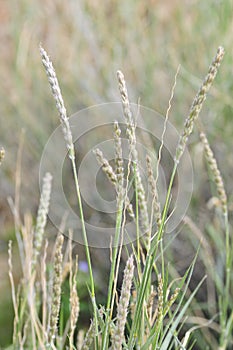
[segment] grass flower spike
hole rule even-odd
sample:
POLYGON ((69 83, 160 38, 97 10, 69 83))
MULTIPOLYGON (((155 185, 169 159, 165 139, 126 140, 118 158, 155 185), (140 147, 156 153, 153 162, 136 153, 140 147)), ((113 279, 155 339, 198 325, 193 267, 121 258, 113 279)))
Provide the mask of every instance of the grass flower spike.
POLYGON ((63 259, 62 248, 64 239, 62 235, 58 235, 55 248, 54 265, 54 274, 53 279, 52 292, 51 309, 50 320, 48 336, 49 342, 54 342, 55 336, 56 336, 57 326, 59 316, 60 308, 61 293, 62 275, 62 263, 63 259))
POLYGON ((202 84, 197 94, 192 103, 189 114, 185 121, 184 128, 177 147, 176 152, 175 159, 175 163, 178 164, 181 157, 183 153, 189 136, 192 132, 194 123, 198 116, 202 108, 204 102, 212 84, 215 78, 224 55, 224 49, 221 47, 219 47, 216 55, 202 84))
POLYGON ((50 173, 46 173, 46 174, 43 179, 43 184, 42 189, 39 206, 34 234, 34 238, 33 257, 32 265, 35 266, 38 257, 40 253, 44 234, 44 230, 46 225, 49 208, 51 189, 52 177, 50 173))
POLYGON ((200 132, 200 138, 202 142, 204 147, 204 151, 207 162, 209 166, 215 183, 222 208, 224 214, 228 213, 227 212, 227 198, 222 177, 220 171, 219 171, 217 163, 206 136, 204 132, 200 132))
POLYGON ((53 96, 56 102, 56 106, 59 113, 60 120, 63 132, 63 133, 66 143, 70 158, 74 158, 74 148, 70 126, 66 110, 61 92, 59 85, 53 65, 49 58, 49 57, 46 51, 40 45, 40 53, 42 58, 42 62, 46 71, 46 72, 53 96))
POLYGON ((121 96, 122 105, 125 118, 126 122, 126 132, 129 142, 129 146, 130 152, 129 157, 132 157, 133 165, 134 169, 133 169, 135 177, 135 185, 137 193, 141 219, 142 226, 145 236, 147 249, 149 250, 150 242, 150 229, 146 198, 144 187, 142 182, 141 175, 139 169, 139 160, 138 153, 136 147, 136 143, 135 124, 133 118, 132 112, 130 106, 126 84, 124 76, 121 71, 117 71, 117 74, 119 89, 121 96))
POLYGON ((124 272, 124 276, 119 303, 117 309, 117 320, 116 327, 114 330, 112 337, 112 350, 118 350, 122 348, 122 343, 124 339, 124 332, 127 316, 130 297, 130 291, 132 283, 134 268, 133 260, 133 256, 130 256, 126 264, 125 270, 124 272))

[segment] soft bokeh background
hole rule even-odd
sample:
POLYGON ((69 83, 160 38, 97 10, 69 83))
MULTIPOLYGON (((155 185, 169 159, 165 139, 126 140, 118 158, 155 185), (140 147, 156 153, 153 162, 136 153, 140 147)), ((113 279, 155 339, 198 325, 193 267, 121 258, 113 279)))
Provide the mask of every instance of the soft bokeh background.
MULTIPOLYGON (((0 225, 0 347, 10 343, 12 311, 10 301, 10 293, 7 272, 7 241, 14 238, 12 215, 8 205, 7 196, 14 197, 15 175, 17 152, 21 136, 24 129, 24 143, 22 165, 21 212, 28 210, 35 216, 39 196, 38 173, 40 157, 49 135, 58 124, 57 113, 49 90, 47 80, 40 59, 38 47, 40 43, 46 48, 55 66, 69 114, 72 114, 85 107, 104 102, 120 101, 116 79, 116 70, 121 69, 126 75, 131 101, 136 103, 140 97, 141 104, 165 114, 177 67, 181 65, 169 120, 180 130, 193 98, 219 45, 225 46, 226 54, 218 76, 202 113, 202 121, 221 168, 229 196, 230 207, 232 211, 232 182, 233 160, 232 156, 233 116, 233 48, 232 44, 233 30, 233 1, 209 0, 205 1, 191 0, 184 1, 154 0, 141 1, 135 0, 124 1, 70 0, 39 0, 0 0, 1 79, 0 128, 0 145, 6 149, 5 160, 1 167, 0 190, 0 208, 1 212, 0 225)), ((202 195, 206 184, 206 175, 200 156, 200 147, 197 134, 193 135, 190 144, 195 175, 195 185, 193 199, 189 214, 202 229, 211 218, 206 209, 206 202, 210 196, 207 191, 206 197, 202 195)), ((190 245, 181 239, 185 253, 179 269, 186 268, 185 255, 190 256, 191 250, 190 245)))

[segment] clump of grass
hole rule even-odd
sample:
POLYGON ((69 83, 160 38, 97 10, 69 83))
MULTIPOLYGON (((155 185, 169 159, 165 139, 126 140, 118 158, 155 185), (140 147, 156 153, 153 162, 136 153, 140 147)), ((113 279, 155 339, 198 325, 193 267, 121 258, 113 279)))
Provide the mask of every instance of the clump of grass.
MULTIPOLYGON (((150 156, 147 157, 148 180, 150 184, 154 205, 153 209, 157 224, 156 233, 152 232, 152 228, 149 222, 148 207, 144 186, 139 169, 139 156, 137 150, 136 121, 131 110, 124 75, 119 70, 117 74, 129 147, 129 160, 125 170, 124 166, 121 139, 121 131, 118 122, 114 122, 115 169, 109 163, 100 150, 95 150, 96 157, 104 172, 116 190, 116 219, 114 243, 111 252, 111 263, 106 304, 101 307, 97 304, 91 256, 88 243, 76 166, 74 147, 69 122, 55 71, 45 51, 41 46, 40 52, 59 114, 63 132, 72 166, 74 181, 82 224, 82 231, 90 280, 90 292, 93 314, 89 329, 85 332, 78 323, 80 308, 76 285, 78 281, 78 263, 76 258, 73 268, 71 241, 69 244, 69 263, 64 267, 62 250, 64 238, 59 233, 56 241, 51 275, 46 269, 47 250, 48 242, 43 240, 51 188, 51 177, 48 173, 44 179, 37 219, 34 229, 30 217, 26 217, 18 239, 22 257, 22 264, 25 268, 24 277, 17 294, 14 286, 12 255, 12 242, 9 243, 9 271, 15 316, 13 342, 14 348, 47 349, 80 349, 85 350, 132 349, 186 349, 192 332, 189 328, 183 339, 181 331, 185 322, 185 316, 204 278, 185 299, 193 273, 196 257, 184 275, 174 280, 164 260, 164 248, 161 244, 165 232, 172 190, 177 169, 195 122, 198 117, 207 94, 212 84, 225 51, 220 47, 192 104, 176 149, 174 164, 166 197, 165 206, 161 208, 158 198, 157 181, 154 177, 150 156), (136 247, 132 242, 131 247, 125 247, 125 251, 128 256, 124 272, 121 292, 116 288, 120 279, 119 269, 123 248, 123 237, 127 232, 125 226, 125 208, 129 212, 136 225, 137 234, 136 247), (61 328, 61 298, 63 281, 69 274, 70 298, 70 316, 65 328, 61 328), (134 186, 136 200, 135 209, 130 202, 127 194, 130 175, 135 179, 134 186), (40 254, 42 254, 40 266, 35 269, 40 254), (138 226, 139 218, 142 224, 138 226), (78 335, 76 342, 76 331, 78 335)), ((232 345, 232 312, 229 313, 231 303, 230 292, 230 270, 232 266, 232 252, 230 243, 227 219, 227 201, 222 179, 205 135, 201 132, 201 139, 204 145, 207 160, 213 175, 225 217, 226 231, 226 286, 219 298, 219 309, 221 313, 219 325, 220 331, 219 349, 223 350, 232 345)))

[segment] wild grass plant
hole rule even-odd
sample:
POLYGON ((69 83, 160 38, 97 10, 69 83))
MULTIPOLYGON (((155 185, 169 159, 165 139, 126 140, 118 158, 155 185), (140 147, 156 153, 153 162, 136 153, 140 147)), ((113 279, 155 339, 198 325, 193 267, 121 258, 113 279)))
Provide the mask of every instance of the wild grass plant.
MULTIPOLYGON (((45 50, 41 46, 40 51, 51 89, 58 111, 74 179, 74 185, 82 226, 82 233, 89 273, 89 291, 92 310, 92 317, 88 331, 78 323, 80 305, 76 285, 78 281, 78 261, 72 257, 72 245, 70 240, 64 252, 64 237, 59 233, 55 243, 51 269, 47 269, 48 261, 48 244, 44 236, 52 186, 52 177, 48 172, 44 177, 36 224, 34 226, 30 215, 26 214, 22 223, 18 219, 17 207, 12 204, 16 220, 15 226, 23 273, 23 277, 16 290, 13 275, 12 241, 9 242, 9 273, 15 318, 12 344, 11 349, 143 349, 168 349, 215 348, 220 350, 229 349, 233 346, 232 331, 233 326, 232 273, 232 260, 233 248, 228 219, 228 210, 227 199, 221 174, 205 133, 201 129, 200 136, 210 175, 213 180, 219 205, 219 214, 224 234, 224 251, 225 261, 222 275, 212 269, 212 278, 216 292, 216 312, 209 316, 203 309, 203 317, 198 318, 191 306, 196 303, 196 295, 206 276, 202 277, 195 287, 191 288, 192 277, 198 255, 197 251, 188 269, 181 275, 172 273, 164 254, 166 248, 164 242, 173 186, 179 163, 208 93, 215 78, 224 55, 224 49, 220 47, 192 104, 177 145, 164 206, 162 208, 157 189, 157 176, 153 174, 153 170, 149 154, 147 158, 148 181, 151 188, 153 203, 148 203, 139 166, 140 159, 137 151, 136 120, 131 109, 125 79, 122 72, 118 70, 117 75, 125 123, 125 132, 129 145, 128 165, 124 164, 120 134, 122 126, 115 122, 113 130, 115 149, 115 161, 113 167, 107 160, 101 150, 97 149, 94 152, 104 174, 114 186, 116 194, 116 207, 115 234, 112 238, 114 244, 110 249, 110 270, 106 303, 102 306, 98 303, 91 256, 85 224, 82 201, 75 159, 76 157, 71 130, 58 81, 52 64, 45 50), (70 315, 65 326, 61 328, 62 318, 61 296, 63 283, 68 277, 69 283, 70 315), (135 222, 136 241, 125 247, 122 240, 126 233, 126 211, 135 222), (122 280, 120 274, 121 255, 124 248, 128 256, 122 280), (128 193, 131 178, 134 190, 135 203, 131 204, 128 193), (190 327, 186 321, 189 315, 196 319, 190 327), (196 328, 201 332, 198 336, 204 339, 199 340, 196 335, 196 328), (210 327, 206 337, 204 327, 210 327), (157 224, 155 229, 152 223, 154 218, 157 224), (117 290, 121 281, 121 291, 117 290), (211 333, 213 323, 215 332, 211 333), (150 207, 152 216, 150 221, 150 207)), ((195 231, 194 226, 190 225, 191 229, 195 231)), ((210 263, 216 264, 213 258, 210 263)))

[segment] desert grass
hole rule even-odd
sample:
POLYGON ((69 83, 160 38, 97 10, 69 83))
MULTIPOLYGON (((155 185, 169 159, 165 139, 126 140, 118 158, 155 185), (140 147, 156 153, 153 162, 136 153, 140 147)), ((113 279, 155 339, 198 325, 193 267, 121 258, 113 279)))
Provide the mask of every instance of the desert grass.
MULTIPOLYGON (((47 270, 48 244, 44 237, 44 233, 49 206, 49 201, 52 184, 51 176, 47 173, 44 178, 37 219, 34 226, 31 217, 28 213, 18 228, 17 234, 23 269, 23 277, 16 291, 13 273, 12 241, 9 242, 9 274, 15 318, 12 342, 12 349, 118 349, 192 349, 195 341, 195 330, 203 327, 215 317, 218 333, 215 343, 218 350, 230 349, 232 345, 232 329, 233 325, 231 292, 233 287, 231 275, 232 263, 232 240, 229 233, 228 214, 226 195, 221 174, 207 140, 206 135, 202 132, 200 136, 203 143, 210 174, 213 178, 224 219, 223 229, 225 233, 225 273, 219 277, 222 288, 216 287, 218 295, 217 313, 205 322, 199 322, 196 327, 187 328, 186 316, 193 311, 191 306, 199 289, 206 277, 204 276, 192 291, 190 285, 198 254, 198 250, 186 273, 173 277, 161 249, 166 249, 161 243, 164 239, 173 185, 178 166, 207 94, 214 80, 225 51, 220 47, 192 104, 184 125, 177 147, 164 207, 161 208, 150 157, 147 157, 148 180, 155 203, 153 210, 157 221, 156 232, 153 232, 149 220, 149 204, 146 199, 144 186, 138 165, 140 160, 137 150, 136 127, 136 119, 131 110, 124 74, 118 70, 117 75, 124 116, 126 123, 126 133, 129 145, 129 160, 126 170, 126 180, 124 176, 124 167, 120 137, 121 131, 116 121, 113 132, 115 145, 115 168, 109 164, 101 150, 94 151, 104 173, 115 188, 117 201, 114 243, 111 249, 111 263, 106 303, 102 306, 98 305, 91 256, 88 242, 75 160, 75 152, 69 122, 55 71, 46 51, 40 46, 42 59, 57 108, 73 172, 74 182, 82 225, 82 230, 90 283, 90 296, 92 308, 92 317, 88 331, 79 326, 80 303, 76 286, 78 282, 78 261, 76 257, 73 261, 71 242, 68 243, 68 266, 64 260, 64 237, 58 233, 55 245, 51 268, 52 272, 47 270), (123 238, 125 231, 125 210, 131 211, 137 232, 136 246, 123 247, 123 238), (61 302, 62 286, 69 274, 70 294, 69 298, 70 314, 65 327, 61 328, 62 320, 62 306, 61 302), (119 269, 123 248, 128 256, 119 294, 117 286, 120 282, 119 269), (128 199, 128 189, 130 178, 134 179, 133 183, 136 200, 135 209, 128 199)), ((194 231, 194 226, 186 220, 194 231)))

